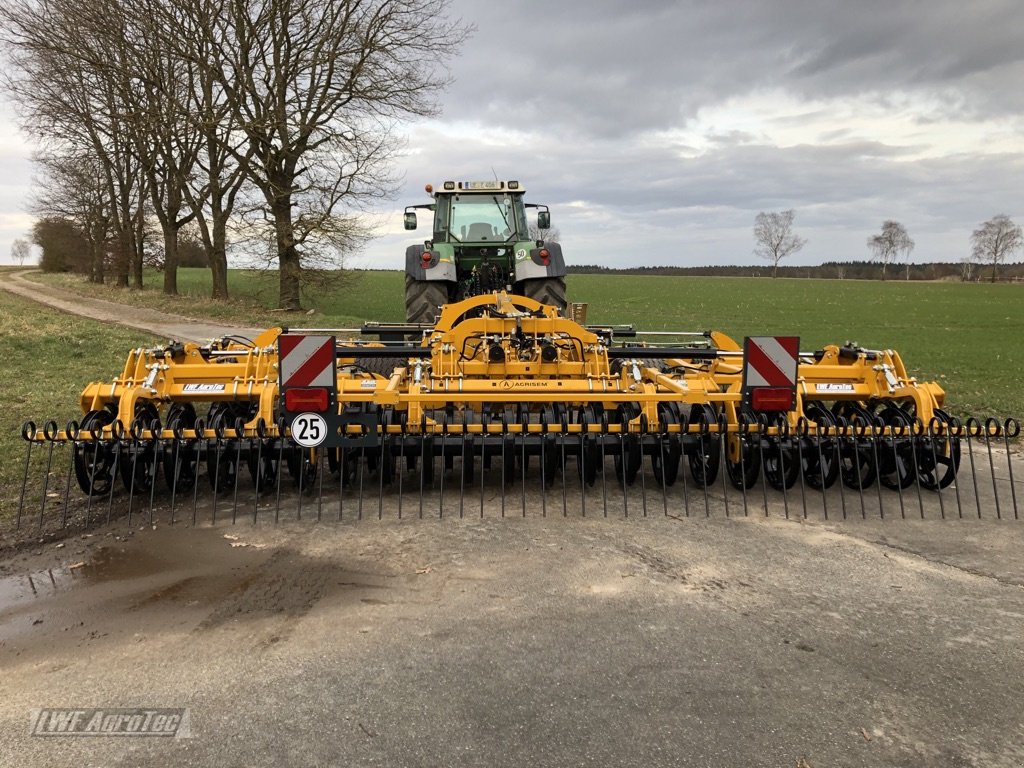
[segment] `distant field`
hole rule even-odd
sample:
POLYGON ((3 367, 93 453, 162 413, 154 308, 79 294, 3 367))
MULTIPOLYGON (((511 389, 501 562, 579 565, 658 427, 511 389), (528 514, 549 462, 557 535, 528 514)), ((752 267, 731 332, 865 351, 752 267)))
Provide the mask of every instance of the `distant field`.
MULTIPOLYGON (((572 275, 568 279, 570 300, 588 302, 591 323, 631 323, 646 330, 721 330, 740 339, 745 335, 800 334, 804 350, 851 340, 868 347, 897 349, 914 376, 939 380, 947 390, 954 412, 1004 415, 1024 413, 1020 382, 1024 361, 1024 285, 835 280, 572 275)), ((398 272, 360 272, 350 286, 335 290, 313 291, 304 299, 307 306, 316 310, 315 315, 268 313, 276 293, 275 274, 236 271, 230 273, 230 287, 237 304, 210 309, 209 303, 187 297, 165 301, 155 289, 136 294, 113 290, 109 293, 147 306, 247 323, 350 325, 358 320, 403 321, 404 275, 398 272)), ((198 269, 180 270, 181 292, 202 298, 209 294, 209 272, 198 269)), ((156 288, 159 275, 148 278, 156 288)))

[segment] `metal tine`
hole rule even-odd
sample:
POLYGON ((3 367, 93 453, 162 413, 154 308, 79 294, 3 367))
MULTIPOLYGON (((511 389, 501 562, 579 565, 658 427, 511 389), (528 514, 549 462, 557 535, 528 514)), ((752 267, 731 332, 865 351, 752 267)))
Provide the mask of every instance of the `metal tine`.
POLYGON ((780 414, 777 418, 776 423, 778 446, 779 472, 780 472, 785 519, 790 518, 786 480, 787 475, 786 473, 784 441, 789 441, 791 438, 788 421, 784 415, 780 414))
MULTIPOLYGON (((465 479, 466 473, 466 449, 469 438, 467 427, 467 414, 466 409, 462 409, 462 430, 460 450, 460 474, 459 518, 464 520, 465 479)), ((472 461, 472 446, 470 446, 470 457, 472 461)))
POLYGON ((325 472, 325 467, 324 452, 319 449, 315 449, 316 453, 316 474, 318 486, 317 497, 317 520, 319 523, 322 519, 323 485, 323 480, 325 472))
MULTIPOLYGON (((361 521, 363 518, 363 507, 364 471, 366 463, 366 450, 365 445, 362 445, 357 452, 358 479, 357 502, 357 520, 361 521)), ((365 440, 365 433, 361 433, 361 438, 365 440)), ((301 508, 301 492, 300 494, 300 510, 301 508)))
MULTIPOLYGON (((608 440, 609 428, 609 422, 606 410, 601 412, 601 438, 600 442, 602 497, 604 516, 607 517, 608 511, 607 486, 607 475, 605 468, 607 460, 606 453, 606 441, 608 440)), ((625 500, 625 484, 623 480, 623 495, 625 500)), ((628 517, 628 510, 626 514, 628 517)))
POLYGON ((348 436, 343 435, 338 448, 338 500, 339 504, 338 517, 338 521, 342 521, 344 508, 344 486, 346 481, 347 457, 347 450, 344 446, 348 436))
POLYGON ((116 419, 113 423, 113 427, 112 431, 113 439, 114 459, 111 471, 111 479, 108 500, 108 507, 107 511, 106 524, 110 523, 112 513, 113 501, 113 495, 119 468, 121 457, 122 444, 125 433, 124 423, 119 419, 116 419))
POLYGON ((857 479, 859 500, 862 513, 862 519, 866 519, 866 508, 864 494, 863 478, 860 466, 860 456, 861 440, 867 435, 869 426, 859 414, 855 414, 851 422, 851 426, 853 431, 853 454, 857 479))
POLYGON ((141 435, 143 427, 141 414, 133 419, 129 431, 131 442, 132 463, 131 470, 131 480, 129 483, 129 499, 127 515, 127 523, 130 528, 132 522, 133 502, 135 486, 137 475, 137 463, 140 450, 141 435))
POLYGON ((663 412, 659 412, 659 425, 658 443, 661 472, 661 485, 663 500, 663 508, 664 516, 668 517, 667 490, 667 485, 666 481, 667 469, 664 450, 665 443, 669 438, 665 416, 663 412))
POLYGON ((937 417, 933 416, 929 421, 927 429, 932 456, 935 475, 935 491, 939 500, 941 519, 946 519, 945 508, 939 474, 938 456, 936 450, 935 441, 940 431, 944 432, 944 425, 937 417))
POLYGON ((821 486, 821 495, 824 519, 827 521, 829 517, 827 502, 828 489, 825 482, 825 467, 824 456, 822 450, 822 441, 823 437, 827 436, 830 429, 830 424, 815 422, 815 446, 818 456, 818 464, 822 479, 821 486))
MULTIPOLYGON (((223 418, 216 421, 213 425, 215 435, 214 444, 216 453, 215 460, 215 467, 213 481, 213 500, 211 516, 211 524, 216 525, 216 519, 219 496, 219 484, 221 475, 220 466, 222 460, 224 433, 223 418)), ((209 444, 206 449, 209 450, 209 444)))
POLYGON ((846 434, 849 429, 849 424, 845 417, 836 417, 836 438, 834 442, 834 446, 835 458, 840 470, 837 480, 838 484, 841 504, 842 519, 847 520, 847 508, 845 498, 845 483, 842 474, 843 467, 841 446, 846 434))
POLYGON ((89 429, 89 438, 93 445, 93 459, 91 463, 90 470, 89 492, 87 495, 86 518, 86 526, 88 527, 91 523, 91 513, 92 501, 95 489, 96 456, 100 447, 99 443, 102 436, 102 431, 98 434, 94 427, 89 429))
POLYGON ((808 420, 802 415, 797 418, 797 432, 796 436, 798 476, 800 483, 802 508, 804 520, 808 519, 807 500, 807 494, 804 473, 803 450, 804 440, 808 438, 809 434, 808 420))
POLYGON ((237 417, 234 424, 235 435, 234 442, 235 442, 236 454, 233 469, 233 486, 232 525, 236 524, 237 519, 238 499, 242 445, 244 430, 244 419, 241 417, 237 417))
MULTIPOLYGON (((419 519, 423 519, 423 507, 424 489, 426 473, 426 464, 428 460, 427 452, 426 448, 427 444, 426 429, 426 416, 424 413, 421 419, 420 436, 420 460, 419 464, 420 470, 419 499, 419 506, 418 515, 419 519)), ((432 451, 429 459, 432 463, 432 451)))
POLYGON ((275 507, 275 523, 279 522, 281 506, 281 493, 282 479, 285 467, 284 466, 285 433, 286 424, 285 420, 282 416, 277 422, 278 432, 277 442, 278 448, 278 461, 277 465, 275 494, 276 498, 275 507))
POLYGON ((264 475, 263 468, 262 455, 266 434, 266 426, 263 418, 259 417, 255 423, 256 439, 255 445, 256 449, 256 458, 255 465, 257 469, 255 485, 254 503, 253 510, 253 524, 258 523, 259 504, 264 475))
POLYGON ((648 432, 648 424, 646 414, 640 414, 640 433, 638 439, 640 443, 640 466, 639 471, 641 491, 642 509, 643 518, 648 516, 647 503, 644 473, 643 448, 643 442, 648 432))
POLYGON ((982 516, 982 511, 974 457, 974 451, 972 437, 980 435, 980 423, 974 417, 970 417, 964 422, 968 454, 971 471, 972 481, 978 516, 980 520, 982 516))
POLYGON ((520 414, 520 425, 521 429, 520 433, 521 453, 521 491, 522 515, 525 519, 527 513, 526 502, 526 494, 527 470, 528 464, 526 448, 529 420, 529 412, 523 409, 520 414))
MULTIPOLYGON (((382 520, 383 512, 383 490, 385 470, 386 464, 391 463, 392 458, 389 451, 389 447, 390 435, 387 428, 390 423, 390 417, 385 417, 385 412, 381 411, 378 425, 379 433, 379 437, 378 441, 380 454, 378 458, 377 466, 378 472, 378 520, 382 520)), ((319 506, 318 508, 318 521, 319 519, 319 506)))
POLYGON ((173 480, 170 484, 171 497, 170 498, 169 525, 173 526, 175 521, 176 490, 180 473, 180 461, 181 439, 180 431, 181 427, 180 420, 172 429, 172 451, 173 467, 171 471, 171 476, 173 480))
POLYGON ((401 521, 403 513, 403 485, 404 475, 407 468, 405 452, 405 446, 407 435, 407 414, 400 414, 399 453, 399 458, 397 464, 398 494, 398 508, 397 512, 398 518, 401 521))
POLYGON ((540 462, 541 484, 542 517, 546 518, 547 514, 546 502, 547 494, 546 449, 547 445, 548 429, 547 411, 542 409, 540 413, 541 436, 540 441, 540 462))
POLYGON ((766 415, 762 413, 757 415, 758 425, 758 447, 761 469, 760 474, 765 518, 769 516, 769 506, 767 490, 767 480, 765 468, 764 444, 769 438, 767 431, 768 419, 766 415))
MULTIPOLYGON (((627 468, 627 463, 626 446, 629 427, 628 418, 624 412, 620 422, 619 442, 620 446, 620 465, 622 468, 622 477, 620 478, 622 493, 624 517, 628 518, 629 514, 627 496, 626 472, 627 468)), ((604 461, 602 461, 601 471, 603 477, 605 469, 604 461)), ((605 509, 605 516, 607 516, 607 509, 605 509)), ((602 422, 602 430, 604 427, 604 422, 602 422)))
POLYGON ((193 484, 193 501, 192 524, 195 527, 197 520, 198 492, 199 485, 198 472, 203 459, 203 453, 206 443, 205 436, 206 424, 204 420, 200 418, 195 422, 196 442, 196 478, 193 484))
MULTIPOLYGON (((898 495, 900 509, 901 519, 906 519, 903 492, 903 483, 899 480, 896 441, 898 435, 902 440, 906 435, 906 426, 902 421, 897 424, 891 424, 888 426, 890 442, 894 463, 897 468, 897 477, 896 488, 898 495)), ((916 473, 916 464, 915 466, 915 475, 916 473)))
POLYGON ((148 471, 150 486, 149 523, 151 527, 154 522, 155 489, 157 484, 157 475, 159 463, 162 456, 160 445, 162 429, 162 425, 159 418, 155 418, 150 421, 149 427, 151 436, 153 439, 152 447, 153 453, 153 459, 148 471))
POLYGON ((58 431, 58 427, 56 422, 51 420, 44 425, 44 436, 48 443, 47 459, 47 463, 42 492, 39 519, 39 528, 42 529, 44 521, 44 515, 49 487, 49 478, 52 467, 52 457, 58 431))
POLYGON ((1004 423, 1003 433, 1005 446, 1007 454, 1007 465, 1011 495, 1013 505, 1014 519, 1018 521, 1019 515, 1012 464, 1012 455, 1009 440, 1018 437, 1020 433, 1020 422, 1012 418, 1008 418, 1004 423))
POLYGON ((563 509, 563 517, 567 517, 567 499, 566 476, 566 462, 565 443, 568 438, 567 429, 567 415, 563 408, 560 412, 560 425, 561 431, 559 435, 559 439, 561 458, 561 478, 563 509))
POLYGON ((992 431, 994 427, 997 431, 1001 427, 995 419, 990 417, 984 423, 984 436, 989 462, 993 488, 995 509, 997 514, 997 519, 1002 519, 1001 512, 1001 507, 999 499, 998 487, 995 470, 995 465, 992 452, 991 439, 993 436, 992 431))
POLYGON ((297 498, 296 516, 297 520, 302 520, 302 506, 305 487, 304 489, 305 464, 306 460, 305 451, 306 449, 301 446, 297 446, 292 450, 295 450, 297 455, 296 461, 296 465, 298 469, 296 481, 298 491, 297 498))
POLYGON ((874 458, 876 469, 876 475, 874 483, 878 500, 880 518, 884 519, 884 511, 882 495, 882 485, 880 481, 881 463, 880 465, 878 450, 878 441, 880 433, 881 423, 880 417, 874 416, 869 423, 872 449, 872 454, 874 458))
POLYGON ((64 503, 62 513, 61 529, 65 528, 67 524, 70 498, 70 493, 71 481, 74 468, 74 447, 79 435, 80 428, 77 421, 72 420, 67 423, 65 430, 65 434, 67 438, 66 444, 69 448, 69 466, 65 484, 64 497, 64 503))
POLYGON ((490 422, 489 414, 485 408, 481 410, 481 426, 482 424, 481 439, 480 468, 480 504, 479 513, 480 519, 484 519, 484 511, 485 497, 484 493, 485 475, 485 467, 489 466, 486 459, 487 443, 490 438, 489 426, 490 422))
POLYGON ((739 453, 740 473, 741 480, 740 485, 744 518, 749 516, 745 464, 746 443, 750 440, 750 429, 751 423, 746 412, 741 409, 738 415, 739 427, 739 431, 737 435, 737 444, 739 453))
MULTIPOLYGON (((953 440, 955 437, 958 441, 963 431, 962 425, 959 419, 952 416, 946 426, 946 446, 952 461, 954 447, 953 440)), ((953 483, 958 515, 959 520, 963 518, 963 510, 960 493, 960 485, 956 478, 959 473, 959 465, 954 466, 955 473, 953 483)))
MULTIPOLYGON (((923 422, 920 418, 915 416, 911 426, 911 447, 912 459, 916 469, 920 466, 917 450, 925 431, 923 422)), ((915 470, 915 482, 919 505, 921 519, 925 519, 925 510, 923 502, 923 495, 921 489, 920 472, 915 470)), ((925 450, 922 444, 921 449, 925 450)))
POLYGON ((506 450, 507 444, 510 438, 509 435, 507 412, 503 411, 502 416, 502 421, 501 444, 502 448, 501 455, 502 460, 501 493, 501 517, 504 518, 506 509, 506 486, 510 473, 506 464, 509 459, 512 455, 511 451, 506 450))
MULTIPOLYGON (((683 450, 680 458, 681 464, 684 463, 685 451, 685 443, 689 433, 689 423, 687 417, 680 411, 678 420, 680 432, 680 439, 683 450)), ((681 485, 684 508, 684 514, 687 519, 690 515, 689 502, 687 488, 685 466, 680 466, 679 476, 681 480, 681 485)))
MULTIPOLYGON (((22 427, 22 436, 26 440, 27 445, 21 493, 19 500, 19 505, 16 520, 16 528, 20 529, 20 525, 24 508, 24 503, 27 493, 27 484, 29 473, 30 464, 36 429, 35 423, 31 421, 25 421, 22 427)), ((94 458, 92 468, 94 472, 96 463, 94 458)), ((92 488, 90 485, 90 492, 89 497, 91 500, 91 492, 92 488)))
POLYGON ((719 412, 717 419, 717 423, 719 438, 719 462, 720 470, 719 474, 722 483, 724 508, 726 518, 731 517, 729 502, 728 480, 726 476, 728 474, 726 465, 727 455, 727 424, 726 417, 724 412, 719 412))
POLYGON ((580 450, 578 458, 580 472, 581 506, 582 516, 586 518, 586 440, 589 439, 589 421, 585 411, 581 411, 580 424, 581 424, 580 441, 580 450))
POLYGON ((448 414, 445 410, 442 415, 441 457, 440 466, 440 485, 439 508, 439 517, 443 519, 444 513, 444 494, 445 476, 447 464, 447 445, 448 423, 448 414))
POLYGON ((710 512, 708 487, 706 471, 707 461, 707 457, 704 446, 705 438, 709 433, 710 425, 705 415, 701 419, 699 423, 699 442, 698 440, 702 468, 700 484, 703 490, 705 511, 705 516, 710 518, 710 512))

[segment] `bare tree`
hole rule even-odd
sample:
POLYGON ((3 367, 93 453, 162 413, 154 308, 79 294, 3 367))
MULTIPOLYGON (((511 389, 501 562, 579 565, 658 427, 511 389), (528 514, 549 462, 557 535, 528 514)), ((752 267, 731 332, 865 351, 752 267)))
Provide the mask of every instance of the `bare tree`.
POLYGON ((807 241, 796 235, 792 230, 796 212, 791 209, 783 212, 758 213, 755 220, 754 234, 757 244, 754 250, 755 255, 770 262, 773 266, 772 277, 777 277, 777 269, 781 260, 801 250, 807 241))
POLYGON ((973 275, 975 263, 973 256, 964 256, 960 262, 960 269, 961 281, 968 282, 973 279, 973 275))
POLYGON ((22 238, 17 238, 12 242, 11 251, 12 260, 23 266, 25 261, 31 254, 31 246, 29 242, 22 238))
MULTIPOLYGON (((906 258, 916 245, 903 225, 895 220, 887 220, 883 222, 881 233, 871 236, 866 243, 882 264, 882 280, 886 280, 886 272, 888 264, 896 261, 901 254, 906 258)), ((909 279, 909 261, 907 278, 909 279)))
POLYGON ((392 125, 401 117, 429 115, 435 111, 434 99, 448 81, 440 67, 457 48, 468 30, 446 19, 448 0, 240 0, 222 5, 205 30, 218 85, 222 88, 234 122, 244 133, 247 143, 232 154, 262 195, 266 211, 273 223, 280 281, 279 307, 299 309, 302 263, 305 250, 321 234, 328 245, 338 231, 350 230, 334 220, 340 208, 351 209, 392 192, 386 168, 394 147, 392 125))
POLYGON ((997 278, 997 267, 1010 255, 1024 246, 1024 231, 1004 214, 999 214, 981 225, 971 236, 972 246, 972 257, 980 263, 988 263, 992 265, 991 281, 995 282, 997 278))

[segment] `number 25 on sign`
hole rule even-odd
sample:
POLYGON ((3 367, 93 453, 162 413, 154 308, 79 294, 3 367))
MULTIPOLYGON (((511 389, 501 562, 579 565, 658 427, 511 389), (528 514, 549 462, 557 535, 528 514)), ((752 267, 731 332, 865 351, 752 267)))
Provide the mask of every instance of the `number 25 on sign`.
POLYGON ((327 424, 324 418, 316 413, 301 413, 292 420, 291 427, 291 436, 295 443, 304 448, 311 448, 319 446, 327 438, 327 424))

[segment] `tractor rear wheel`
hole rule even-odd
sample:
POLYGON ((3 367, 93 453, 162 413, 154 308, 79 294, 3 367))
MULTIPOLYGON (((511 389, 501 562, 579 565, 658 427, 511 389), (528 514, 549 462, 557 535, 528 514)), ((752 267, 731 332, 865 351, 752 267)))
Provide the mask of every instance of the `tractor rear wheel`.
POLYGON ((568 304, 565 277, 548 277, 548 278, 525 280, 517 284, 518 293, 536 300, 544 304, 557 307, 561 316, 566 316, 568 304))
POLYGON ((433 324, 436 320, 439 313, 439 307, 449 302, 448 285, 445 281, 421 281, 406 275, 405 301, 406 305, 406 321, 410 324, 433 324))

